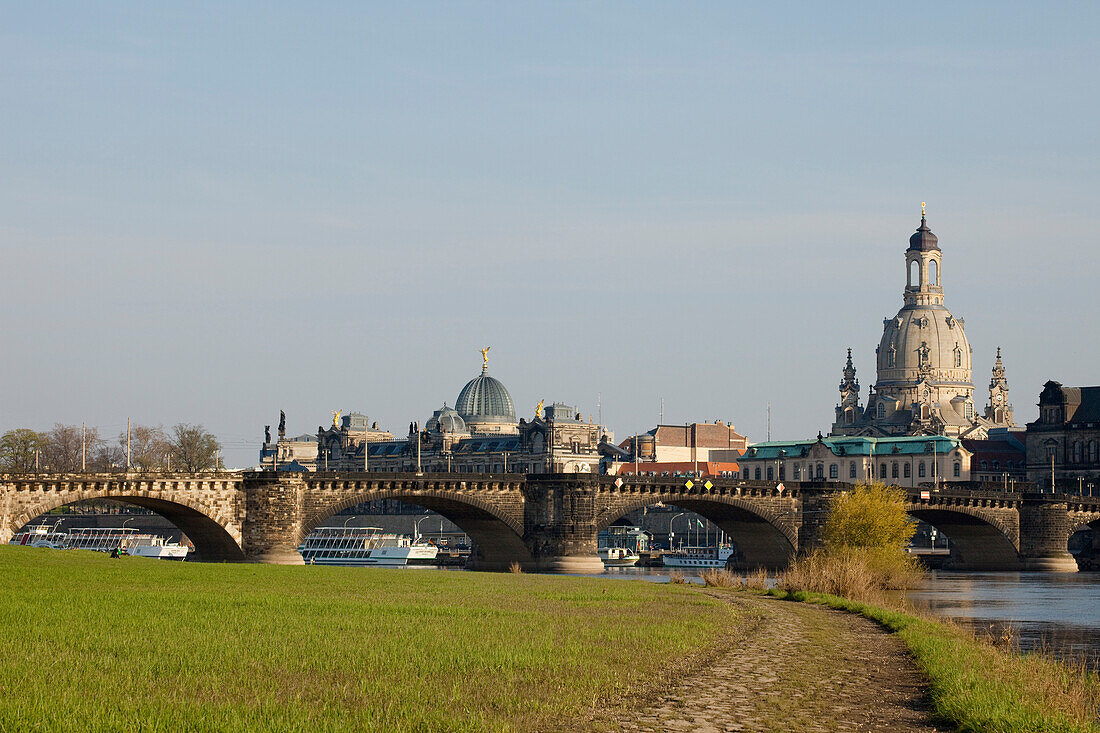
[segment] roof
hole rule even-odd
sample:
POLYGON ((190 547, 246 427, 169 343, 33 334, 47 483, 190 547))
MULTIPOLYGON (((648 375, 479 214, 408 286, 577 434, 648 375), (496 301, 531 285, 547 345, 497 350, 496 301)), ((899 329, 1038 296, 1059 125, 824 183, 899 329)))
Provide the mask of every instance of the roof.
POLYGON ((766 442, 751 445, 740 460, 777 460, 781 458, 798 458, 807 454, 814 445, 821 443, 835 455, 842 456, 880 456, 914 454, 924 454, 929 452, 929 444, 934 442, 936 451, 946 453, 960 446, 960 440, 943 436, 904 436, 884 438, 856 437, 831 437, 815 440, 766 442))
POLYGON ((909 239, 910 245, 908 249, 922 251, 939 250, 938 243, 938 238, 931 231, 926 222, 925 216, 922 213, 921 225, 909 239))
POLYGON ((466 422, 516 422, 514 405, 511 395, 500 381, 491 376, 483 369, 482 374, 467 383, 459 393, 455 408, 466 422))

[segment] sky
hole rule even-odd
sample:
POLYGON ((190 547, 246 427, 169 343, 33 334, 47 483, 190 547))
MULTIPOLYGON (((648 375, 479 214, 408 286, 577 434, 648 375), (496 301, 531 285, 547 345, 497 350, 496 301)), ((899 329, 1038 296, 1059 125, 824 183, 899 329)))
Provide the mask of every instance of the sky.
POLYGON ((231 466, 255 465, 264 429, 286 410, 289 434, 314 433, 337 410, 363 412, 398 435, 455 396, 480 370, 480 347, 491 346, 489 371, 510 389, 520 417, 545 398, 602 418, 622 438, 664 422, 728 420, 753 441, 773 439, 805 438, 829 429, 847 346, 867 395, 882 321, 901 307, 906 241, 919 222, 921 200, 943 251, 945 303, 967 325, 980 410, 996 347, 1002 348, 1018 424, 1034 419, 1042 382, 1100 384, 1096 333, 1100 170, 1100 6, 1092 3, 748 4, 691 3, 59 3, 0 3, 0 303, 0 430, 86 422, 113 437, 131 420, 144 424, 202 423, 219 437, 231 466))

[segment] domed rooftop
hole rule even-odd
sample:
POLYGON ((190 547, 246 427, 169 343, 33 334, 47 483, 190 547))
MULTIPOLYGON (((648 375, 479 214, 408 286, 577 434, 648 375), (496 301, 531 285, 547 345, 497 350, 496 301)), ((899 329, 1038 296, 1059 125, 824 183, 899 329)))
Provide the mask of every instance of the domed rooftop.
POLYGON ((466 423, 516 423, 514 404, 508 391, 501 382, 487 374, 487 360, 482 369, 482 373, 464 386, 458 396, 455 409, 466 423))
POLYGON ((939 250, 937 236, 930 229, 927 225, 923 209, 922 214, 921 225, 909 239, 910 245, 908 250, 917 250, 922 251, 939 250))
POLYGON ((433 415, 427 422, 425 427, 428 432, 457 433, 468 433, 467 427, 463 419, 456 410, 444 404, 439 410, 434 411, 433 415))

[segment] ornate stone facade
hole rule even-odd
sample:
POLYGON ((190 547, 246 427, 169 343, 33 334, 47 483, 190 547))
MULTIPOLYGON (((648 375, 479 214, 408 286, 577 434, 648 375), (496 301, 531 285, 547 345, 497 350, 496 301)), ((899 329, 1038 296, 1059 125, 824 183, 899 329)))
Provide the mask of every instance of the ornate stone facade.
POLYGON ((902 307, 894 317, 883 320, 883 333, 876 351, 877 381, 868 394, 866 409, 860 405, 860 389, 849 348, 831 435, 886 436, 925 435, 984 438, 990 428, 1012 426, 1012 409, 1008 402, 1008 385, 999 351, 991 380, 989 402, 983 414, 977 414, 974 402, 974 386, 971 379, 971 348, 965 334, 963 319, 955 317, 944 305, 942 281, 942 255, 937 238, 930 230, 922 210, 921 226, 911 237, 905 255, 907 278, 902 307))

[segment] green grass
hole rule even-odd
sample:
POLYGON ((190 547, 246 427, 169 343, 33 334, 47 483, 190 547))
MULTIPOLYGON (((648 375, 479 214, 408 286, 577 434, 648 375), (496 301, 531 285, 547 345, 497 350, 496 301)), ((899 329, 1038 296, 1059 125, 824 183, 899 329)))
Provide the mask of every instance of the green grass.
POLYGON ((1022 655, 981 642, 961 629, 908 614, 834 596, 816 593, 771 591, 772 595, 793 600, 816 603, 860 614, 881 624, 900 638, 909 648, 917 664, 930 680, 931 694, 936 714, 962 731, 985 731, 997 733, 1083 733, 1100 731, 1100 676, 1087 670, 1083 665, 1068 665, 1040 655, 1022 655))
POLYGON ((135 558, 111 559, 101 554, 0 546, 0 730, 282 730, 523 730, 563 725, 594 707, 650 692, 639 680, 657 680, 670 661, 704 655, 716 636, 737 626, 732 607, 682 586, 552 576, 371 569, 168 563, 135 558))

